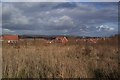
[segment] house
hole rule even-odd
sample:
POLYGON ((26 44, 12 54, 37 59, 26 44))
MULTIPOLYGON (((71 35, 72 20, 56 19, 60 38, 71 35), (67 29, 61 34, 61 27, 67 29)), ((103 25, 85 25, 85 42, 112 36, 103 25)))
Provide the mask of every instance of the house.
POLYGON ((0 36, 0 41, 3 41, 3 36, 0 36))
POLYGON ((17 35, 3 35, 2 38, 2 40, 7 41, 8 44, 17 44, 18 40, 19 40, 19 36, 17 35))
POLYGON ((18 35, 3 35, 2 39, 5 40, 9 41, 8 40, 18 41, 19 39, 18 35))
POLYGON ((66 37, 62 36, 59 36, 55 38, 55 41, 59 43, 63 43, 63 44, 68 42, 68 39, 66 37))

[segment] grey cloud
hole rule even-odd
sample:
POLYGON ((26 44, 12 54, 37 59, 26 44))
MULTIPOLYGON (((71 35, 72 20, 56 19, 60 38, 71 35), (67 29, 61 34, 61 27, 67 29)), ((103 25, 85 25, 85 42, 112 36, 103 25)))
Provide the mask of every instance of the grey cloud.
POLYGON ((93 1, 89 0, 0 0, 3 2, 118 2, 120 0, 91 0, 93 1))
MULTIPOLYGON (((3 29, 8 29, 17 33, 23 33, 43 34, 68 34, 83 35, 81 34, 92 35, 96 32, 98 35, 104 35, 99 32, 97 32, 98 28, 96 28, 96 26, 105 25, 111 23, 115 24, 117 27, 117 20, 118 14, 117 16, 118 10, 116 9, 117 7, 117 3, 77 3, 52 3, 49 2, 45 3, 5 3, 3 5, 2 19, 3 23, 3 29), (104 6, 104 7, 101 6, 105 5, 104 6)), ((112 30, 110 33, 114 32, 116 30, 112 30)), ((101 29, 101 32, 105 30, 101 29)), ((108 34, 109 36, 109 33, 108 34)))
POLYGON ((3 2, 66 2, 68 0, 0 0, 3 2))

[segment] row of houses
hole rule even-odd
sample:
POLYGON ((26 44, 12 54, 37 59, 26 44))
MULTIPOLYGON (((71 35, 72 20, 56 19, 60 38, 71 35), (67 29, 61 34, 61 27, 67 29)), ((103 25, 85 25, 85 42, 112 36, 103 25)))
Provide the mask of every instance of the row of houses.
MULTIPOLYGON (((8 43, 15 43, 21 39, 22 38, 18 35, 2 35, 1 37, 0 35, 0 40, 3 41, 8 41, 8 43)), ((66 37, 62 36, 59 36, 50 41, 50 43, 55 42, 61 43, 65 43, 69 41, 68 40, 66 37)), ((35 39, 34 37, 33 39, 35 39)), ((45 39, 46 39, 46 38, 45 37, 45 39)))
MULTIPOLYGON (((8 41, 9 44, 11 42, 14 43, 20 40, 21 38, 23 38, 18 35, 4 35, 0 36, 0 41, 8 41)), ((64 36, 57 36, 51 40, 44 38, 43 39, 47 40, 47 43, 67 43, 68 41, 68 39, 64 36)), ((82 41, 86 41, 92 43, 90 42, 95 43, 97 42, 97 41, 101 39, 105 40, 107 38, 92 38, 88 39, 85 39, 82 41)), ((76 42, 79 42, 83 39, 76 39, 76 42)), ((34 39, 36 38, 31 38, 34 39)), ((26 39, 25 37, 24 39, 26 39)))
MULTIPOLYGON (((0 35, 0 40, 4 40, 2 41, 7 40, 17 40, 22 39, 19 35, 2 35, 1 37, 0 35)), ((62 41, 62 42, 66 40, 67 42, 67 38, 63 36, 59 36, 52 39, 56 39, 58 41, 62 41)), ((50 39, 44 38, 45 39, 49 40, 50 39)), ((28 38, 23 38, 23 39, 27 39, 28 38)), ((36 37, 32 38, 32 39, 36 39, 34 38, 36 37)), ((28 39, 30 39, 29 37, 28 39)))

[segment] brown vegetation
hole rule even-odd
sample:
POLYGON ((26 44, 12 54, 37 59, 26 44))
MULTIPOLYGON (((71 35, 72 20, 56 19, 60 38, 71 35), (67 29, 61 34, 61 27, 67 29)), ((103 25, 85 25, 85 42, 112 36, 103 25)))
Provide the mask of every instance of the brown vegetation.
POLYGON ((99 40, 98 39, 97 43, 87 43, 83 41, 77 42, 76 43, 75 39, 68 39, 68 43, 66 44, 60 44, 56 43, 48 44, 45 42, 45 40, 38 39, 34 40, 21 40, 17 46, 13 46, 7 45, 4 41, 3 44, 3 49, 2 47, 3 53, 3 65, 2 63, 3 69, 2 74, 3 78, 118 78, 119 74, 118 67, 120 63, 120 60, 118 50, 118 43, 117 38, 111 38, 113 39, 99 40))

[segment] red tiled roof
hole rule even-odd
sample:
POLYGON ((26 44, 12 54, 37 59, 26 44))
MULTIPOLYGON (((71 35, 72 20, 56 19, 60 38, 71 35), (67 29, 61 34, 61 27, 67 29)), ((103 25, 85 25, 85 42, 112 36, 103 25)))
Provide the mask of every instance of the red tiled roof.
POLYGON ((19 40, 18 35, 5 35, 4 37, 3 35, 3 40, 18 40, 18 38, 19 40))

